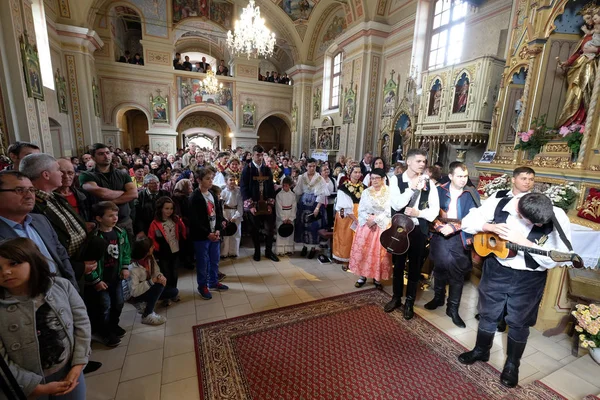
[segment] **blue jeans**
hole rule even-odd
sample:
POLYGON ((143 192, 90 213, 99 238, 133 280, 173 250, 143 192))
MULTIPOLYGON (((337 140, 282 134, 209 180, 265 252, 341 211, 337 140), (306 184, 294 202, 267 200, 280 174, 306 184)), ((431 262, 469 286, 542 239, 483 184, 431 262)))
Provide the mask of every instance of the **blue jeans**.
MULTIPOLYGON (((46 395, 38 398, 38 399, 51 400, 86 400, 86 386, 83 371, 78 378, 79 384, 75 387, 73 391, 65 395, 60 396, 50 395, 46 395)), ((55 382, 64 379, 70 370, 70 362, 64 368, 57 372, 49 376, 45 377, 45 383, 55 382)))
POLYGON ((198 290, 205 286, 215 286, 218 282, 218 267, 220 256, 220 241, 213 242, 209 240, 205 240, 201 241, 194 241, 194 247, 196 259, 196 267, 198 290))
POLYGON ((160 299, 167 299, 169 300, 175 298, 179 292, 177 288, 166 286, 166 287, 160 284, 154 284, 146 292, 139 296, 133 299, 137 302, 145 302, 146 306, 145 310, 142 315, 142 317, 145 317, 153 312, 157 301, 160 299))

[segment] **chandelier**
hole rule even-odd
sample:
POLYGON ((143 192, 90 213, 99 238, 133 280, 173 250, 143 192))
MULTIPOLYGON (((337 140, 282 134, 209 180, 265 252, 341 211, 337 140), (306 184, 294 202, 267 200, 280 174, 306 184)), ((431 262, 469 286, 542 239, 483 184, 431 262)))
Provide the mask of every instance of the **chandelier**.
POLYGON ((234 32, 228 31, 227 38, 227 44, 232 52, 236 54, 245 53, 249 59, 251 55, 268 57, 272 56, 275 43, 275 34, 270 31, 265 25, 265 21, 260 15, 260 10, 258 6, 255 7, 255 0, 249 0, 249 4, 242 12, 241 19, 235 21, 234 32))
POLYGON ((216 94, 220 92, 223 88, 223 84, 219 82, 212 70, 209 70, 206 74, 206 78, 200 81, 200 85, 207 94, 216 94))

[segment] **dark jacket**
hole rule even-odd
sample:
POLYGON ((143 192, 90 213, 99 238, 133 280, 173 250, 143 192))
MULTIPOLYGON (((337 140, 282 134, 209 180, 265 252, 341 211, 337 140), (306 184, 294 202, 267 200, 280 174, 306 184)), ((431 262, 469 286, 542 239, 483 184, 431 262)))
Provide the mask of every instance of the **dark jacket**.
MULTIPOLYGON (((62 277, 68 280, 78 289, 78 286, 75 273, 66 250, 60 242, 55 231, 48 220, 44 215, 30 213, 31 221, 31 225, 37 232, 46 246, 62 277)), ((4 221, 0 220, 0 240, 16 238, 20 236, 8 225, 4 221)))
POLYGON ((260 174, 258 169, 253 162, 249 162, 244 168, 241 174, 240 185, 240 189, 244 203, 244 209, 250 209, 260 198, 260 187, 258 182, 252 178, 261 175, 270 177, 263 184, 264 189, 263 194, 263 199, 272 203, 274 203, 275 195, 276 197, 274 186, 272 172, 270 168, 263 163, 260 169, 260 174))
MULTIPOLYGON (((471 209, 479 207, 473 197, 474 195, 479 201, 479 194, 474 190, 468 190, 465 188, 458 198, 457 205, 457 219, 461 220, 468 214, 471 209)), ((440 211, 446 213, 448 210, 451 199, 450 192, 450 182, 437 187, 439 197, 440 211)), ((473 235, 472 235, 460 230, 461 240, 465 249, 472 244, 473 239, 473 235)), ((449 225, 452 226, 455 231, 461 228, 459 223, 453 223, 449 225)), ((438 220, 436 219, 433 224, 435 227, 438 220)))
MULTIPOLYGON (((192 241, 198 241, 207 240, 210 233, 210 225, 206 201, 200 190, 201 189, 195 189, 189 198, 189 215, 190 229, 188 237, 192 241)), ((222 231, 222 222, 224 221, 222 208, 218 206, 218 196, 212 191, 210 191, 215 201, 216 223, 215 230, 222 231)))
POLYGON ((135 210, 135 216, 133 229, 136 234, 142 232, 147 233, 151 223, 155 216, 156 202, 160 197, 169 196, 168 192, 161 190, 159 190, 157 194, 152 196, 148 194, 148 189, 144 189, 139 192, 135 210))

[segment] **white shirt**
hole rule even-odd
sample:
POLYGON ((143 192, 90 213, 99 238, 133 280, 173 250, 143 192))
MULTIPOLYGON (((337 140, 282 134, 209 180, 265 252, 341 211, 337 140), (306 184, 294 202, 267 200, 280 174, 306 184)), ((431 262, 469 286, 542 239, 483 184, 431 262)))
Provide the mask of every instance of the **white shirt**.
POLYGON ((327 199, 330 194, 325 181, 319 174, 315 173, 312 178, 313 179, 309 178, 308 173, 304 173, 299 177, 298 182, 294 190, 295 194, 300 197, 305 193, 310 193, 316 195, 316 202, 322 204, 327 205, 327 199))
MULTIPOLYGON (((481 207, 471 209, 468 215, 463 218, 461 225, 462 230, 467 233, 475 234, 483 231, 483 224, 493 222, 496 207, 502 198, 491 197, 481 207)), ((527 238, 534 225, 525 222, 525 220, 519 217, 516 207, 518 199, 524 195, 524 193, 512 198, 505 206, 502 210, 510 213, 505 223, 512 229, 517 230, 527 238)), ((562 252, 569 252, 567 245, 561 240, 556 228, 548 236, 547 240, 542 246, 535 244, 531 247, 543 250, 556 250, 562 252)), ((503 259, 497 258, 500 264, 506 267, 515 269, 532 271, 526 267, 523 251, 519 251, 514 258, 503 259)), ((571 241, 571 233, 570 222, 567 216, 563 210, 554 206, 553 209, 558 222, 561 226, 567 238, 571 241)), ((542 271, 553 268, 564 263, 558 263, 547 257, 539 255, 530 254, 533 258, 540 266, 534 271, 542 271)))
POLYGON ((450 201, 447 212, 447 218, 456 219, 458 219, 457 205, 458 199, 463 192, 463 190, 458 189, 460 190, 455 189, 450 185, 449 189, 450 197, 450 201))
MULTIPOLYGON (((402 176, 402 180, 409 185, 403 193, 400 193, 397 176, 393 176, 389 179, 390 197, 390 202, 391 206, 394 210, 399 211, 407 206, 414 192, 410 187, 410 180, 406 171, 402 176)), ((429 189, 433 192, 429 194, 428 201, 428 207, 422 210, 419 210, 419 217, 431 222, 439 215, 439 197, 435 183, 431 180, 429 180, 429 189)), ((418 207, 421 195, 420 193, 414 207, 418 207)), ((417 226, 419 222, 417 218, 413 217, 412 220, 417 226)))
POLYGON ((277 194, 275 203, 276 209, 276 215, 277 223, 280 224, 287 219, 294 221, 296 217, 297 205, 296 196, 291 190, 287 192, 282 190, 277 194))

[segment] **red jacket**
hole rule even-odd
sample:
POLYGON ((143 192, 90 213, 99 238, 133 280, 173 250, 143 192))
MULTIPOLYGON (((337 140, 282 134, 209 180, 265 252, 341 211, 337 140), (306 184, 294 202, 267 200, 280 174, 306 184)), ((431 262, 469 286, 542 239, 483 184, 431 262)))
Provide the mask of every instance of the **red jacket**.
MULTIPOLYGON (((155 251, 160 252, 160 242, 166 243, 166 235, 163 226, 162 222, 155 219, 151 222, 148 233, 148 237, 152 240, 155 251), (161 235, 157 236, 157 232, 160 232, 161 235)), ((178 217, 174 215, 173 219, 176 225, 176 230, 175 232, 178 242, 181 238, 185 239, 187 235, 185 226, 182 220, 178 217)))

